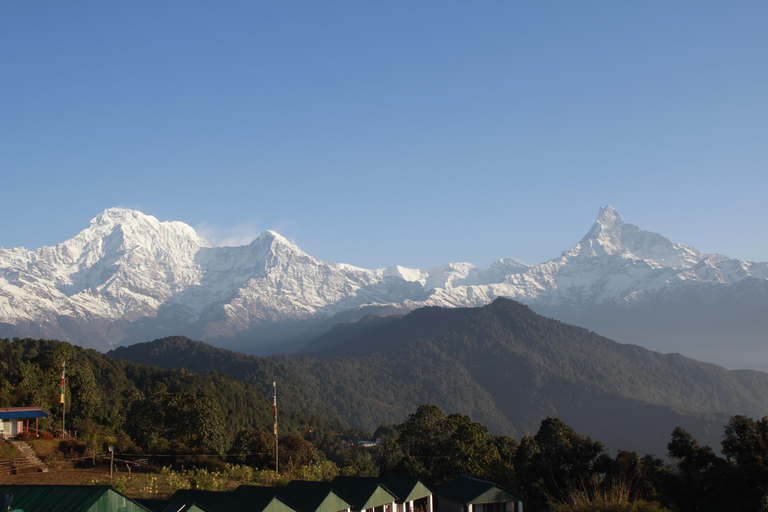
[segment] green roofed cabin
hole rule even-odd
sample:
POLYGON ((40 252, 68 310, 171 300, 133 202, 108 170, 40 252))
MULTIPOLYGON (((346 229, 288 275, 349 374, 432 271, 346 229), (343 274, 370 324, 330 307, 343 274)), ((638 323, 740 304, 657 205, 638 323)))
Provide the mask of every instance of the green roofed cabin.
POLYGON ((397 497, 395 512, 433 512, 433 491, 417 478, 403 477, 361 477, 339 476, 333 480, 333 483, 339 483, 352 484, 366 482, 373 482, 381 485, 397 497))
POLYGON ((200 505, 208 512, 300 512, 275 495, 265 495, 216 491, 188 490, 177 490, 167 501, 174 503, 194 503, 200 505))
POLYGON ((45 418, 50 416, 39 407, 7 407, 5 408, 0 408, 0 438, 6 437, 12 438, 24 432, 29 432, 29 425, 30 419, 35 419, 35 431, 37 434, 38 428, 38 422, 39 418, 45 418))
POLYGON ((128 498, 107 486, 27 485, 0 485, 0 495, 8 493, 12 494, 13 498, 10 504, 11 510, 22 512, 148 512, 149 509, 128 498))
POLYGON ((302 491, 315 488, 323 488, 331 490, 352 506, 352 511, 359 512, 395 512, 397 497, 383 486, 375 482, 365 482, 357 484, 353 484, 338 482, 292 481, 285 488, 287 492, 302 491))
POLYGON ((438 501, 439 512, 523 512, 523 501, 520 496, 491 482, 462 475, 435 491, 438 501))
POLYGON ((210 511, 195 503, 178 503, 167 500, 149 499, 136 499, 135 501, 147 508, 152 512, 210 512, 210 511))
POLYGON ((321 487, 315 487, 303 489, 300 491, 293 490, 283 487, 269 487, 245 485, 240 485, 234 492, 241 494, 254 494, 278 496, 296 510, 300 512, 351 512, 352 505, 337 494, 331 488, 321 487))

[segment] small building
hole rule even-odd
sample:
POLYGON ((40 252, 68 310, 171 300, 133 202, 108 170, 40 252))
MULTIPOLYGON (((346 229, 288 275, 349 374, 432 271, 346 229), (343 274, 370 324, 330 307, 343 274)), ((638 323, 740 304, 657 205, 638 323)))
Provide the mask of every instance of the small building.
POLYGON ((461 475, 435 492, 438 500, 438 507, 441 512, 523 512, 523 501, 521 497, 513 492, 503 488, 492 482, 461 475))
POLYGON ((352 484, 366 482, 373 482, 383 486, 397 497, 395 512, 433 512, 433 492, 420 479, 413 477, 350 477, 338 476, 332 481, 335 483, 343 483, 352 484))
POLYGON ((275 495, 265 495, 229 492, 223 491, 181 490, 177 490, 167 501, 174 503, 194 503, 199 505, 207 512, 300 512, 275 495))
POLYGON ((150 510, 114 490, 110 486, 26 485, 0 485, 0 495, 12 494, 11 509, 26 512, 150 512, 150 510))
POLYGON ((30 419, 35 419, 35 433, 38 433, 38 423, 39 419, 49 417, 49 415, 43 411, 41 407, 9 407, 5 408, 0 408, 0 437, 12 438, 23 432, 30 432, 30 419))
POLYGON ((395 512, 397 497, 382 485, 375 482, 365 482, 353 484, 342 482, 290 481, 286 487, 287 492, 301 492, 308 489, 317 488, 323 488, 331 490, 351 505, 353 512, 395 512))
POLYGON ((241 485, 233 491, 240 494, 257 494, 278 496, 292 507, 300 512, 351 512, 352 505, 337 494, 330 488, 318 487, 303 489, 301 491, 291 490, 284 487, 270 487, 246 485, 241 485))

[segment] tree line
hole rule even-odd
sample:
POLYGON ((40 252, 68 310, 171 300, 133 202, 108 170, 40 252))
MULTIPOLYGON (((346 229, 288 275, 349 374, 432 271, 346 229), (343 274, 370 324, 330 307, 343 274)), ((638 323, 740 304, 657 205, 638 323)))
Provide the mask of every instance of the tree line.
POLYGON ((369 437, 380 441, 376 449, 365 449, 354 443, 343 443, 343 438, 365 435, 336 419, 294 410, 281 412, 279 445, 275 448, 271 400, 258 388, 221 373, 196 374, 185 369, 166 369, 109 358, 99 353, 54 340, 0 340, 0 406, 40 406, 52 416, 41 424, 51 431, 61 430, 59 395, 61 361, 67 360, 66 401, 67 427, 98 452, 113 444, 119 453, 215 455, 218 461, 247 465, 259 469, 272 469, 277 455, 281 471, 306 478, 325 478, 340 474, 356 476, 416 476, 435 489, 461 473, 492 481, 521 494, 526 500, 526 510, 559 512, 593 510, 706 512, 724 510, 768 510, 768 418, 756 420, 734 415, 725 427, 720 453, 699 443, 681 427, 672 431, 666 460, 629 451, 608 454, 603 443, 580 434, 559 418, 545 417, 535 434, 526 434, 519 438, 491 433, 488 427, 463 414, 446 414, 435 405, 421 405, 401 423, 381 426, 369 437))
POLYGON ((379 448, 378 469, 381 475, 417 477, 437 488, 461 474, 488 480, 518 492, 526 498, 526 510, 563 512, 612 511, 648 511, 711 512, 727 510, 752 511, 768 510, 768 418, 757 420, 734 415, 724 429, 721 457, 710 446, 700 446, 690 434, 678 427, 672 432, 668 447, 668 460, 621 450, 613 456, 607 453, 603 444, 579 433, 558 418, 546 417, 535 434, 525 434, 519 441, 505 435, 491 435, 486 427, 461 414, 447 415, 433 405, 422 405, 401 424, 393 427, 382 426, 376 433, 387 439, 379 448))
MULTIPOLYGON (((41 429, 56 433, 62 431, 62 406, 66 417, 65 428, 97 452, 105 452, 108 446, 113 446, 121 453, 170 454, 224 454, 241 430, 271 431, 273 420, 272 402, 253 385, 214 371, 203 375, 184 369, 167 369, 110 358, 96 351, 54 340, 16 339, 0 339, 0 407, 23 406, 41 406, 51 417, 40 421, 41 429), (62 364, 66 360, 65 403, 60 405, 62 364)), ((360 434, 340 420, 294 410, 280 414, 280 428, 283 435, 302 438, 311 431, 329 453, 339 456, 343 453, 342 443, 329 433, 335 432, 350 435, 360 434)))

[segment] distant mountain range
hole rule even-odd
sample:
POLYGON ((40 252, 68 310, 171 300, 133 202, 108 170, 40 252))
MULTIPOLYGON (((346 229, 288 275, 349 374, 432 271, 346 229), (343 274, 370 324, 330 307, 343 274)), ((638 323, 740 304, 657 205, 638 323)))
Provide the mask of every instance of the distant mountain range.
POLYGON ((606 443, 611 450, 625 449, 665 456, 673 427, 682 426, 701 442, 718 450, 724 426, 732 413, 763 418, 768 410, 768 373, 746 370, 731 371, 674 354, 665 355, 636 346, 616 343, 587 330, 538 315, 526 306, 508 299, 499 299, 481 308, 422 308, 403 316, 373 318, 335 328, 308 346, 303 356, 276 355, 265 358, 230 351, 178 336, 115 349, 107 354, 111 357, 202 373, 216 371, 252 383, 268 395, 275 380, 282 410, 342 418, 355 427, 371 432, 382 423, 400 423, 421 404, 435 404, 447 413, 465 413, 495 432, 519 438, 526 432, 536 432, 543 417, 557 416, 580 432, 606 443))
POLYGON ((768 264, 735 260, 716 254, 705 254, 625 222, 611 206, 602 209, 585 238, 558 258, 531 267, 506 257, 484 269, 460 262, 427 269, 413 269, 397 266, 372 270, 317 260, 275 232, 267 231, 245 247, 214 247, 181 222, 163 222, 139 212, 113 208, 100 213, 79 235, 54 247, 0 249, 0 337, 26 336, 61 339, 100 350, 171 335, 183 335, 251 353, 287 352, 300 347, 337 323, 358 320, 371 313, 382 315, 407 312, 423 306, 461 307, 486 305, 498 297, 514 298, 540 313, 593 330, 622 342, 630 342, 665 352, 677 352, 730 367, 768 370, 765 335, 768 331, 768 264))

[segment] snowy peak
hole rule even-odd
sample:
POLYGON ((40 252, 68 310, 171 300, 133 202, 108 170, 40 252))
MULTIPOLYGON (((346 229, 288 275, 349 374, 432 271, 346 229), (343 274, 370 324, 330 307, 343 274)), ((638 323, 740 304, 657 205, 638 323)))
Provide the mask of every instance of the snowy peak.
POLYGON ((286 239, 275 231, 268 230, 261 234, 247 247, 251 257, 264 262, 264 264, 267 268, 272 267, 282 268, 299 262, 303 265, 310 265, 315 266, 321 263, 303 251, 297 246, 286 239))
POLYGON ((707 256, 695 249, 681 244, 674 243, 670 240, 656 233, 641 230, 637 226, 625 222, 621 216, 611 205, 600 209, 598 217, 591 228, 578 245, 567 254, 572 256, 593 257, 601 254, 618 255, 626 259, 643 260, 654 267, 668 267, 676 269, 688 268, 696 264, 707 256))
POLYGON ((94 229, 109 228, 118 225, 127 225, 137 221, 140 222, 146 219, 155 218, 133 210, 114 207, 109 208, 98 214, 95 218, 90 221, 90 228, 94 229))
POLYGON ((257 247, 268 248, 273 252, 277 252, 286 251, 303 253, 299 247, 293 244, 277 232, 271 230, 267 230, 257 237, 250 245, 257 247))
POLYGON ((22 248, 0 250, 0 329, 6 326, 5 336, 26 335, 43 325, 47 336, 74 339, 101 348, 127 339, 133 341, 172 334, 186 334, 208 339, 238 336, 273 336, 266 327, 288 322, 313 322, 365 308, 413 309, 424 306, 462 307, 483 305, 500 296, 514 298, 530 305, 579 308, 653 299, 668 289, 696 284, 724 286, 751 278, 768 279, 768 264, 740 262, 717 255, 707 255, 626 222, 612 206, 605 206, 584 238, 560 257, 531 267, 509 257, 481 269, 469 263, 452 263, 423 270, 397 266, 373 270, 315 259, 275 231, 265 231, 248 245, 216 247, 199 237, 193 228, 181 222, 162 222, 152 216, 124 208, 110 208, 97 215, 79 235, 54 247, 42 247, 33 252, 22 248))
POLYGON ((198 248, 210 245, 205 240, 199 237, 193 228, 182 222, 175 221, 167 222, 162 222, 153 216, 129 209, 108 208, 91 220, 89 228, 80 233, 77 238, 95 238, 118 232, 122 233, 124 240, 128 245, 143 246, 150 244, 156 244, 164 247, 188 243, 198 248))
POLYGON ((600 208, 595 224, 600 226, 605 230, 613 230, 619 228, 624 224, 623 218, 621 216, 611 205, 607 205, 606 207, 600 208))
POLYGON ((622 236, 622 229, 625 225, 622 216, 611 206, 609 205, 600 209, 597 219, 591 228, 581 241, 579 245, 586 247, 601 248, 605 253, 612 254, 619 252, 623 249, 622 236))

